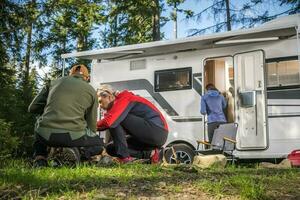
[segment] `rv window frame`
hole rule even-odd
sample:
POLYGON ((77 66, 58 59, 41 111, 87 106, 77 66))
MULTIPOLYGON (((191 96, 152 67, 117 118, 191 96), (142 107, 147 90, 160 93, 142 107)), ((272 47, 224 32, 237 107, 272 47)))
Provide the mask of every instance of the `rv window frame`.
POLYGON ((185 90, 192 89, 193 85, 192 74, 192 67, 185 67, 181 68, 171 69, 158 70, 154 71, 154 92, 161 92, 170 91, 185 90), (161 73, 169 72, 173 72, 184 71, 185 69, 188 73, 189 71, 189 86, 179 87, 174 87, 167 89, 156 89, 157 83, 157 76, 161 73))
MULTIPOLYGON (((271 58, 265 59, 265 63, 267 64, 270 63, 286 61, 291 61, 300 59, 297 57, 299 56, 289 56, 285 57, 281 57, 271 58)), ((267 90, 276 90, 293 89, 300 88, 300 83, 298 84, 289 85, 281 86, 270 86, 270 88, 267 84, 267 90)), ((266 71, 267 75, 266 78, 268 79, 268 70, 267 65, 266 67, 266 71)), ((268 83, 268 80, 267 80, 266 79, 266 83, 268 83)), ((299 72, 300 74, 300 71, 299 72)))

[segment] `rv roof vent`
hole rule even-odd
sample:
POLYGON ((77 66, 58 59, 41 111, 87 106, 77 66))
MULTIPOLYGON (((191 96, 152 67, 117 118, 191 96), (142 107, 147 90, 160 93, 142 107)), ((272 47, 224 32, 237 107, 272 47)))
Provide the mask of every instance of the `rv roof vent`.
POLYGON ((144 59, 140 60, 136 60, 130 61, 130 69, 131 71, 135 70, 146 69, 146 60, 144 59))

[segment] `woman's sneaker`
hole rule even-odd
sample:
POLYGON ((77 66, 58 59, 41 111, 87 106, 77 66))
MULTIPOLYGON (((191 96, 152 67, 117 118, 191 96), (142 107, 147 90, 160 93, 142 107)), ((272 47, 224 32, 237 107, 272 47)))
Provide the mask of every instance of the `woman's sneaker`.
POLYGON ((150 158, 151 164, 158 164, 162 162, 163 154, 163 149, 159 150, 160 149, 156 148, 151 152, 151 154, 150 158))
POLYGON ((128 157, 122 158, 117 158, 117 159, 120 164, 132 163, 135 159, 133 157, 129 156, 128 157))

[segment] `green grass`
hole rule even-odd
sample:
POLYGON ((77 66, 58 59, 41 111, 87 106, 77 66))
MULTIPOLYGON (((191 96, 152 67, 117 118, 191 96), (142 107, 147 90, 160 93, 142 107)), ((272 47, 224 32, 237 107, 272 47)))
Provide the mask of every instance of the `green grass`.
POLYGON ((43 198, 48 199, 136 199, 142 197, 146 198, 163 196, 167 199, 223 199, 300 199, 300 169, 284 169, 260 169, 256 167, 249 168, 245 167, 229 167, 224 169, 196 170, 187 166, 185 167, 165 167, 139 164, 121 165, 106 167, 86 166, 82 165, 75 168, 62 168, 56 169, 52 168, 38 169, 33 169, 25 162, 21 160, 10 160, 0 162, 0 199, 9 199, 13 198, 26 199, 39 199, 43 198))

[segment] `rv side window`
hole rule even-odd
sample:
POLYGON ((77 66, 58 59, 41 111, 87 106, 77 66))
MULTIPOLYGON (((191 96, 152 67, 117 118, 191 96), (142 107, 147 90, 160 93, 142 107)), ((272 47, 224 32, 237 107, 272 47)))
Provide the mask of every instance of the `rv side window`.
POLYGON ((286 60, 280 61, 280 60, 267 63, 267 69, 268 79, 267 83, 268 87, 277 87, 288 86, 299 85, 300 83, 300 65, 299 60, 295 59, 293 60, 286 60))
POLYGON ((192 69, 193 68, 189 67, 188 68, 184 68, 168 70, 163 70, 155 71, 155 92, 166 91, 178 90, 187 89, 191 89, 192 87, 192 82, 191 84, 192 76, 192 69))

